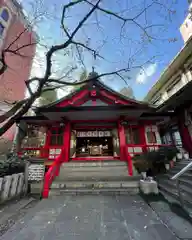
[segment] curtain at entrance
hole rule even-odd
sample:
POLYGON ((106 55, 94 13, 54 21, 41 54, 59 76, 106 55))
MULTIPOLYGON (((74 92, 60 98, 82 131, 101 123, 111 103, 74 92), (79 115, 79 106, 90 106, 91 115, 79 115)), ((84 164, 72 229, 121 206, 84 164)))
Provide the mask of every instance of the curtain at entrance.
POLYGON ((119 141, 118 130, 117 129, 113 129, 112 131, 113 145, 113 155, 115 156, 119 156, 120 154, 119 141))
POLYGON ((70 146, 70 158, 73 157, 77 156, 76 155, 76 131, 74 130, 73 129, 71 133, 70 146))

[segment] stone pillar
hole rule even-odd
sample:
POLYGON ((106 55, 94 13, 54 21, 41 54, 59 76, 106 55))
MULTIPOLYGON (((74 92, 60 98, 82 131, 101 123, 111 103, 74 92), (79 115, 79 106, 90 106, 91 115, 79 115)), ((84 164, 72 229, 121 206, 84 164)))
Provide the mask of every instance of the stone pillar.
POLYGON ((19 174, 13 174, 12 177, 12 182, 10 192, 10 196, 8 197, 12 198, 16 196, 17 189, 19 177, 19 174))
POLYGON ((3 179, 3 183, 1 195, 1 201, 5 201, 9 198, 9 194, 12 181, 12 176, 5 176, 3 179))
POLYGON ((0 192, 1 194, 3 183, 3 178, 0 178, 0 192))
POLYGON ((16 192, 17 196, 21 194, 23 190, 24 180, 24 174, 23 173, 19 173, 19 177, 17 189, 17 194, 16 192))

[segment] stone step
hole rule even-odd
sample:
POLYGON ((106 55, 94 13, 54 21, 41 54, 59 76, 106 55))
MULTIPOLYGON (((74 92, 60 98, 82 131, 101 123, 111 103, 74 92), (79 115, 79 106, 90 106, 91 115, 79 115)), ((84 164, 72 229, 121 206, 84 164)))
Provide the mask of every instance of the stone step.
MULTIPOLYGON (((167 184, 159 183, 159 188, 162 189, 162 190, 170 193, 170 195, 174 195, 173 196, 175 195, 178 199, 178 192, 176 186, 166 183, 167 184)), ((180 190, 181 188, 181 193, 183 197, 183 199, 184 201, 192 206, 192 194, 189 188, 185 188, 187 187, 181 185, 180 190)))
MULTIPOLYGON (((180 179, 184 179, 190 181, 191 181, 192 177, 192 173, 187 171, 188 172, 185 172, 181 177, 180 175, 180 179)), ((168 172, 168 173, 163 175, 159 177, 159 179, 166 178, 166 177, 169 178, 173 177, 176 173, 168 172)))
POLYGON ((134 195, 139 193, 139 188, 133 187, 134 188, 129 187, 129 188, 121 188, 114 189, 116 188, 111 188, 93 189, 61 189, 51 189, 49 193, 49 196, 69 195, 134 195))
MULTIPOLYGON (((185 181, 181 181, 180 184, 180 188, 182 193, 190 197, 191 197, 191 203, 192 201, 192 183, 190 183, 188 187, 185 183, 185 181)), ((176 181, 174 180, 167 179, 163 179, 160 181, 160 185, 161 184, 170 188, 173 190, 177 189, 176 181)))
POLYGON ((77 181, 59 182, 53 182, 51 186, 51 189, 94 189, 109 188, 109 189, 113 188, 117 189, 118 188, 123 188, 136 187, 136 189, 139 185, 139 182, 137 181, 133 181, 129 180, 131 181, 112 181, 108 182, 104 181, 80 181, 82 182, 77 181))
POLYGON ((128 171, 126 170, 124 171, 118 171, 114 172, 116 171, 111 172, 103 171, 105 172, 99 171, 92 171, 88 172, 88 171, 83 172, 85 171, 77 172, 66 172, 62 173, 62 171, 60 172, 58 177, 57 178, 61 179, 65 180, 63 179, 76 178, 91 178, 89 177, 98 178, 103 177, 110 178, 112 176, 117 176, 115 177, 119 176, 123 177, 128 176, 128 171))
POLYGON ((122 176, 128 176, 128 170, 127 168, 124 168, 120 169, 112 169, 108 170, 100 169, 85 169, 77 171, 77 170, 60 170, 59 175, 60 176, 66 177, 67 176, 122 176))
POLYGON ((79 167, 85 167, 83 166, 90 167, 96 167, 113 166, 127 166, 127 163, 123 161, 110 160, 108 161, 73 161, 65 163, 64 162, 61 166, 61 168, 65 167, 63 168, 67 168, 70 167, 68 168, 74 167, 72 168, 79 167))
MULTIPOLYGON (((179 180, 181 183, 182 184, 186 186, 187 187, 188 187, 192 189, 192 182, 191 180, 192 178, 188 177, 189 178, 185 178, 185 176, 181 176, 179 179, 179 180)), ((176 180, 171 180, 172 175, 166 174, 164 175, 160 177, 162 178, 159 178, 160 183, 161 182, 165 180, 169 180, 174 182, 175 184, 176 182, 176 180)))
MULTIPOLYGON (((169 201, 169 199, 173 202, 177 202, 175 203, 181 204, 179 200, 179 197, 177 192, 175 191, 171 191, 173 190, 163 185, 159 184, 159 189, 162 194, 167 198, 168 198, 169 201)), ((192 209, 192 205, 191 198, 183 198, 184 203, 185 205, 184 207, 188 209, 189 212, 190 210, 190 213, 192 209)))
POLYGON ((71 168, 67 167, 66 168, 64 167, 60 168, 60 172, 72 172, 85 171, 83 172, 88 171, 88 172, 91 171, 120 171, 125 170, 129 171, 128 170, 127 166, 106 166, 102 167, 96 166, 93 167, 89 166, 85 166, 81 167, 69 167, 71 168))
POLYGON ((192 161, 190 160, 182 160, 175 163, 178 165, 186 165, 190 163, 192 161))
MULTIPOLYGON (((74 178, 72 175, 72 177, 68 177, 68 181, 74 182, 79 181, 77 182, 86 181, 102 181, 106 182, 115 181, 125 181, 129 180, 134 181, 138 181, 142 178, 141 177, 140 175, 136 176, 131 176, 131 177, 127 175, 125 176, 99 176, 95 177, 91 176, 90 177, 86 176, 79 176, 74 178)), ((62 177, 59 176, 55 178, 54 182, 59 182, 63 181, 62 177)))
MULTIPOLYGON (((172 176, 176 174, 177 173, 183 169, 181 168, 176 167, 172 168, 169 172, 171 175, 172 173, 172 176)), ((191 174, 192 177, 192 169, 188 169, 188 171, 183 174, 183 175, 187 173, 187 174, 191 174)))

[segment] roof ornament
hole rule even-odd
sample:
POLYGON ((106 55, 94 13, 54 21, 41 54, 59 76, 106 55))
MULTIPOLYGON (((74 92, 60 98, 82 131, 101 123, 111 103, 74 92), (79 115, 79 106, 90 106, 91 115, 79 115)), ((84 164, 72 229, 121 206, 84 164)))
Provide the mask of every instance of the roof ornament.
POLYGON ((90 72, 88 76, 88 80, 93 80, 94 81, 98 79, 99 74, 96 72, 95 73, 95 69, 96 68, 92 67, 92 72, 90 72))

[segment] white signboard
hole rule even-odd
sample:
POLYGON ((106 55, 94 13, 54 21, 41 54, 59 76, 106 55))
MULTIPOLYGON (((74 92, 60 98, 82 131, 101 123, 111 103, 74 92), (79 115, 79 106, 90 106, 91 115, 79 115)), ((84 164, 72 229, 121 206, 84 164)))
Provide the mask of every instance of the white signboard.
POLYGON ((28 171, 28 180, 31 181, 36 181, 38 182, 43 180, 44 178, 45 168, 44 164, 31 164, 30 166, 29 164, 28 171))
POLYGON ((77 137, 109 137, 111 136, 111 132, 109 131, 77 131, 77 137))

